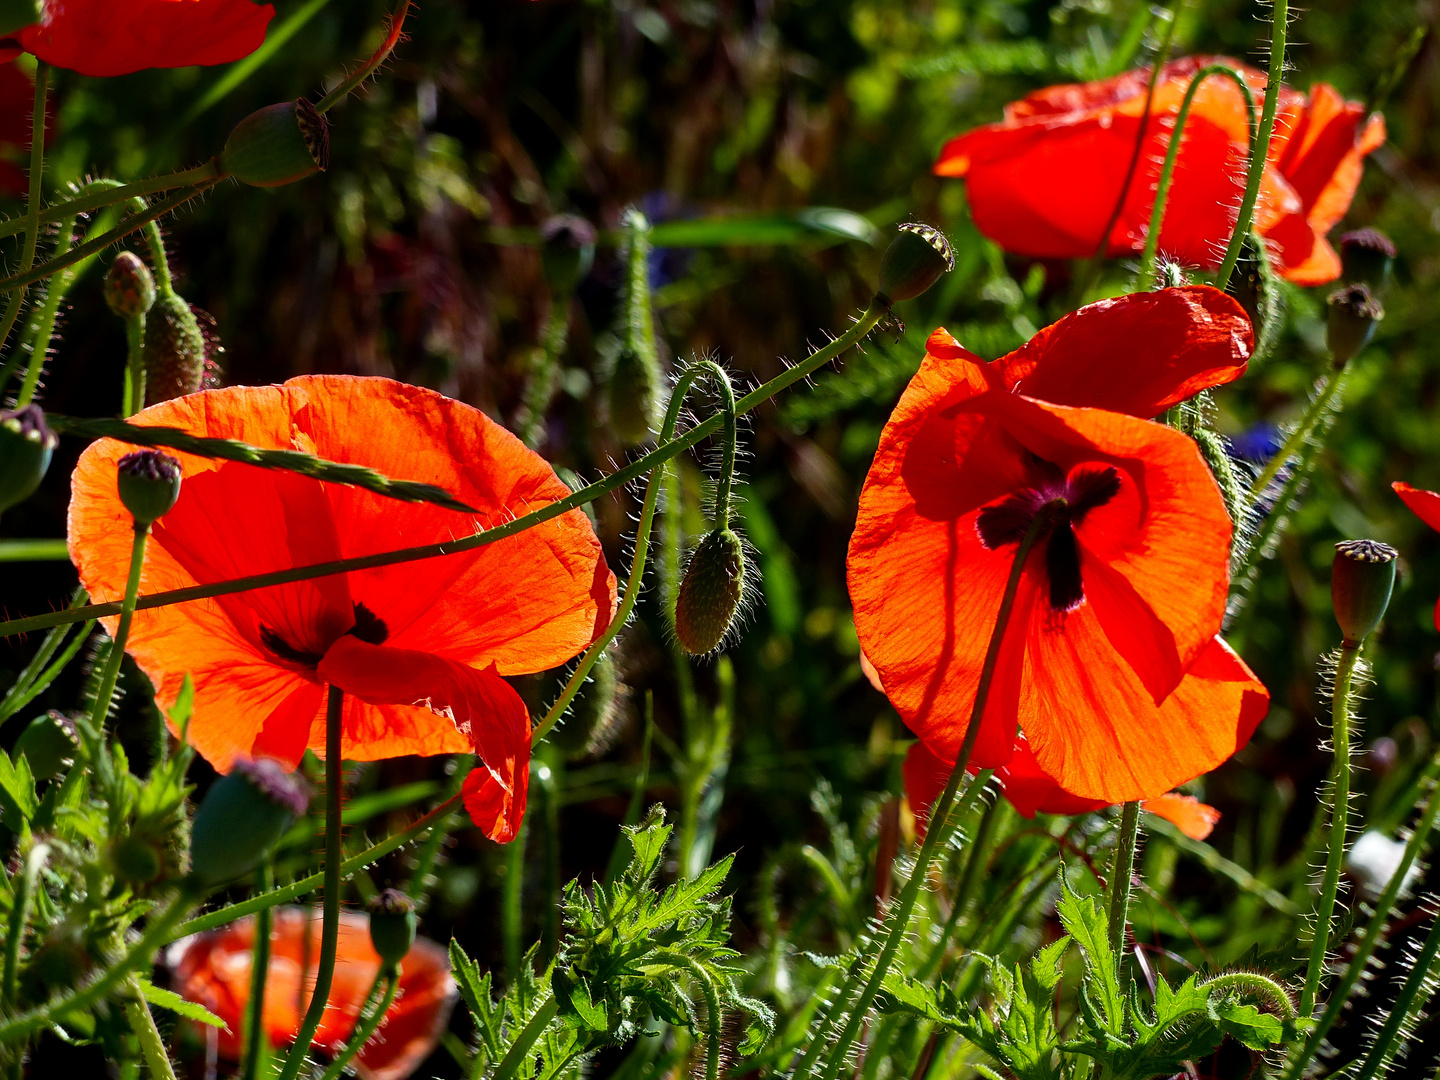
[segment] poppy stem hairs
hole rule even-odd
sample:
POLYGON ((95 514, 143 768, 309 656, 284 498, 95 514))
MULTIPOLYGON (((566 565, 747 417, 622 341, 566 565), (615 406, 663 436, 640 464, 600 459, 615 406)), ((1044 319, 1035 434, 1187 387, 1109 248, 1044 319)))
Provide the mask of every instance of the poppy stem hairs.
MULTIPOLYGON (((28 182, 28 192, 25 234, 19 269, 22 275, 33 267, 39 235, 39 215, 41 203, 45 137, 32 137, 28 182)), ((34 101, 31 123, 31 132, 44 132, 46 121, 46 104, 50 66, 42 61, 37 66, 34 85, 34 101)), ((25 289, 16 289, 0 321, 0 347, 3 347, 19 315, 25 296, 25 289)))
POLYGON ((321 1080, 340 1080, 349 1064, 368 1042, 394 1003, 400 983, 398 966, 388 965, 376 976, 376 985, 383 979, 386 985, 384 993, 378 1004, 374 1005, 374 987, 366 1000, 374 1007, 357 1027, 342 1051, 336 1055, 322 1076, 321 1080))
POLYGON ((1130 801, 1123 804, 1115 854, 1109 884, 1109 901, 1108 934, 1110 944, 1117 966, 1123 959, 1128 910, 1138 838, 1140 805, 1139 801, 1130 801))

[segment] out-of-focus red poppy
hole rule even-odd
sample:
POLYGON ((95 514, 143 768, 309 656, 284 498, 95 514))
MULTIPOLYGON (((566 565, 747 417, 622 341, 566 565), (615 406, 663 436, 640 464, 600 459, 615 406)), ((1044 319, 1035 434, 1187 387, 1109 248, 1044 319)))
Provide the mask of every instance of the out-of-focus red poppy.
POLYGON ((14 62, 0 63, 0 194, 23 197, 28 189, 26 172, 23 166, 30 144, 31 115, 33 110, 33 82, 14 62))
MULTIPOLYGON (((1407 483, 1397 481, 1392 484, 1393 489, 1409 509, 1431 528, 1440 531, 1440 493, 1415 487, 1407 483)), ((1437 601, 1435 612, 1436 627, 1440 630, 1440 601, 1437 601)))
MULTIPOLYGON (((938 175, 966 178, 972 215, 980 231, 1010 252, 1037 257, 1088 257, 1094 254, 1123 194, 1124 200, 1105 248, 1113 256, 1143 250, 1159 176, 1181 103, 1193 75, 1211 63, 1226 63, 1240 71, 1258 99, 1266 85, 1266 74, 1229 58, 1203 56, 1174 60, 1161 69, 1138 157, 1150 69, 1140 69, 1093 83, 1050 86, 1006 107, 1004 120, 951 139, 934 166, 938 175), (1126 179, 1133 159, 1138 163, 1127 187, 1126 179)), ((1337 278, 1341 262, 1325 236, 1347 211, 1362 173, 1363 159, 1386 141, 1385 121, 1320 82, 1307 98, 1286 86, 1281 88, 1273 138, 1255 212, 1255 227, 1268 240, 1280 274, 1301 285, 1317 285, 1337 278)), ((1188 264, 1216 269, 1236 221, 1246 179, 1249 134, 1243 96, 1228 76, 1211 76, 1198 89, 1185 128, 1159 242, 1159 251, 1188 264)))
POLYGON ((23 50, 52 65, 90 76, 117 76, 151 68, 168 68, 229 63, 247 56, 262 44, 274 10, 272 5, 243 0, 47 0, 42 21, 19 30, 15 37, 0 43, 0 60, 9 59, 23 50))
MULTIPOLYGON (((458 995, 445 950, 433 941, 418 937, 400 965, 399 992, 380 1026, 352 1061, 361 1080, 404 1080, 434 1051, 458 995)), ((173 974, 175 992, 188 1000, 201 1004, 226 1022, 226 1028, 218 1030, 218 1055, 230 1061, 239 1060, 243 1018, 250 994, 256 919, 250 916, 223 928, 184 939, 169 948, 165 959, 173 974)), ((261 1022, 272 1046, 284 1047, 292 1043, 314 988, 314 959, 320 953, 321 911, 290 907, 275 910, 261 1022)), ((342 912, 339 925, 338 953, 328 1003, 313 1045, 332 1057, 349 1041, 381 962, 370 941, 367 918, 354 912, 342 912)))
POLYGON ((1247 741, 1268 707, 1264 687, 1217 637, 1225 604, 1230 523, 1215 483, 1192 441, 1177 431, 1095 406, 1151 415, 1201 388, 1237 377, 1249 352, 1249 327, 1238 307, 1212 289, 1184 289, 1107 301, 1073 313, 1011 356, 987 365, 939 331, 886 428, 863 491, 849 555, 848 578, 860 643, 902 719, 938 753, 955 756, 964 738, 984 657, 1019 541, 1044 506, 1052 516, 1023 573, 971 763, 1000 767, 1010 761, 1017 729, 1027 737, 1041 769, 1070 793, 1107 804, 1159 795, 1213 768, 1247 741))
MULTIPOLYGON (((1071 816, 1101 810, 1109 803, 1081 798, 1068 793, 1042 771, 1023 736, 1018 739, 1011 761, 995 772, 1005 797, 1023 817, 1032 818, 1039 813, 1071 816)), ((944 760, 922 742, 915 742, 907 753, 903 771, 907 799, 922 831, 927 822, 929 809, 948 781, 955 762, 944 760)), ((1204 840, 1209 836, 1220 816, 1219 812, 1191 796, 1173 792, 1145 800, 1142 808, 1169 820, 1193 840, 1204 840)))
MULTIPOLYGON (((344 690, 343 754, 353 760, 474 750, 485 763, 466 780, 466 804, 477 824, 497 841, 511 840, 523 814, 530 752, 530 718, 516 691, 502 678, 558 667, 589 645, 606 628, 615 608, 615 583, 587 517, 576 509, 508 539, 460 554, 297 582, 136 613, 127 648, 155 685, 159 702, 169 709, 189 673, 196 692, 188 739, 218 769, 227 771, 237 755, 273 757, 294 766, 307 747, 324 755, 326 683, 344 690)), ((306 376, 273 387, 212 390, 162 403, 137 414, 136 421, 368 466, 391 477, 439 483, 477 514, 401 502, 292 473, 180 454, 185 480, 176 507, 155 525, 144 563, 142 590, 156 592, 453 539, 510 520, 570 494, 546 462, 478 410, 424 389, 377 378, 306 376)), ((92 599, 103 602, 122 597, 129 564, 131 520, 116 492, 116 463, 129 447, 104 439, 83 452, 73 478, 69 525, 70 554, 92 599)))

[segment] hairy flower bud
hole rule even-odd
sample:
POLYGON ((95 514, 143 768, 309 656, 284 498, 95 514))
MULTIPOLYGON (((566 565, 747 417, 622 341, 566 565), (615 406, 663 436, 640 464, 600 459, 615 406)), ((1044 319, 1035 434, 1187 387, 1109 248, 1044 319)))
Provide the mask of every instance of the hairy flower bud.
POLYGON ((1371 339, 1377 322, 1384 318, 1383 307, 1364 283, 1355 283, 1332 292, 1328 298, 1327 346, 1337 367, 1342 366, 1361 351, 1371 339))
POLYGON ((1335 615, 1347 645, 1357 645, 1375 629, 1385 612, 1391 597, 1396 575, 1396 550, 1388 545, 1368 539, 1341 542, 1336 545, 1336 554, 1332 567, 1332 601, 1335 615))
POLYGON ((128 320, 145 315, 155 303, 157 296, 156 286, 152 274, 144 262, 134 253, 126 251, 116 256, 106 276, 104 284, 104 294, 107 305, 120 318, 128 320))
POLYGON ((608 383, 608 399, 611 427, 623 443, 632 447, 649 441, 660 424, 660 375, 636 349, 621 345, 608 383))
POLYGON ((117 484, 121 501, 131 513, 138 526, 148 526, 168 512, 174 505, 180 493, 182 474, 180 463, 175 458, 156 450, 143 450, 124 455, 117 464, 117 484))
POLYGON ((267 106, 247 116, 231 132, 219 157, 220 171, 250 186, 265 187, 283 186, 329 168, 329 137, 327 121, 307 99, 267 106))
POLYGON ((43 12, 41 0, 0 0, 0 37, 8 36, 22 28, 41 21, 43 12))
POLYGON ((1368 286, 1373 291, 1379 291, 1388 283, 1394 259, 1397 253, 1395 246, 1388 236, 1373 228, 1365 228, 1343 234, 1340 240, 1343 278, 1348 282, 1359 282, 1368 286))
POLYGON ((548 740, 571 761, 601 751, 611 743, 624 691, 612 650, 608 650, 599 656, 590 671, 588 678, 577 694, 565 720, 551 732, 548 740))
POLYGON ((73 760, 79 743, 74 723, 59 712, 52 711, 33 719, 16 741, 12 756, 17 759, 23 754, 27 759, 32 776, 38 782, 49 780, 67 768, 73 760))
POLYGON ((145 385, 147 405, 194 393, 201 389, 205 373, 207 351, 205 335, 190 305, 171 290, 160 293, 147 321, 143 353, 146 381, 145 385))
POLYGON ((557 296, 569 297, 588 273, 593 263, 597 233, 588 221, 574 215, 554 215, 541 225, 542 249, 542 268, 548 285, 557 296))
POLYGON ((681 645, 692 655, 706 654, 718 648, 733 624, 743 598, 747 564, 740 537, 728 527, 715 529, 704 538, 691 556, 678 592, 675 614, 675 631, 681 645))
POLYGON ((878 296, 886 303, 908 300, 924 293, 945 273, 954 269, 955 261, 949 242, 940 230, 921 223, 907 223, 899 226, 899 235, 893 240, 882 258, 880 269, 878 296))
POLYGON ((370 941, 386 966, 397 966, 409 952, 415 941, 418 921, 414 902, 402 892, 393 888, 383 890, 368 903, 370 941))
POLYGON ((32 404, 16 410, 0 412, 0 513, 24 501, 37 489, 47 471, 58 440, 45 423, 43 410, 32 404))
POLYGON ((230 881, 252 870, 308 806, 308 797, 300 780, 274 759, 252 759, 238 758, 231 772, 215 781, 196 812, 192 829, 191 852, 193 876, 201 885, 211 887, 230 881))

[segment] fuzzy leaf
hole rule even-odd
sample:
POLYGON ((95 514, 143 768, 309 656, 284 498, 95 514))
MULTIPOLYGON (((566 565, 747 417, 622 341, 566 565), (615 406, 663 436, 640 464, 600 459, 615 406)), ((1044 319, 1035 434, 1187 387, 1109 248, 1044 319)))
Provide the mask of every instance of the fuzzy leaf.
POLYGON ((6 753, 0 752, 0 812, 10 830, 18 832, 21 821, 28 822, 33 818, 39 805, 39 800, 28 761, 23 754, 13 763, 6 753))
POLYGON ((1117 977, 1115 958, 1109 942, 1106 916, 1098 897, 1081 896, 1072 891, 1062 875, 1062 893, 1057 905, 1057 911, 1065 930, 1081 948, 1086 970, 1086 988, 1089 1005, 1105 1028, 1114 1034, 1122 1030, 1124 1017, 1124 1001, 1117 977))
POLYGON ((1252 1050, 1264 1051, 1281 1042, 1284 1037, 1284 1026, 1277 1017, 1261 1012, 1255 1005, 1233 1001, 1218 1001, 1212 1000, 1210 1004, 1210 1015, 1222 1032, 1233 1037, 1252 1050))

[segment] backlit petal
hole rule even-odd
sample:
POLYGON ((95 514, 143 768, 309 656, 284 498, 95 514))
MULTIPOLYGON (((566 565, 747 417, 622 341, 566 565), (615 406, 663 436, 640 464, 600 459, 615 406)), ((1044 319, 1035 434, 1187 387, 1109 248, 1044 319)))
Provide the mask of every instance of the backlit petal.
POLYGON ((1173 792, 1145 800, 1142 807, 1147 811, 1168 820, 1190 839, 1202 841, 1208 838, 1221 816, 1218 810, 1189 795, 1173 792))

